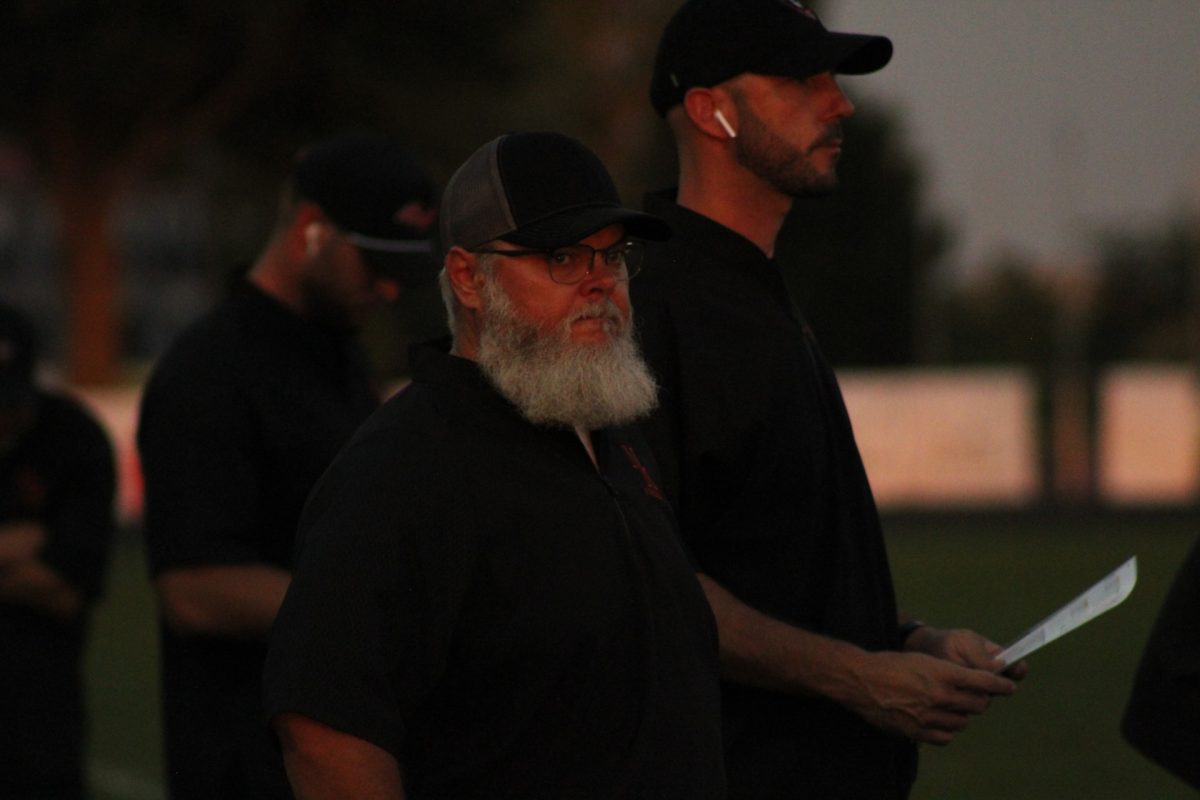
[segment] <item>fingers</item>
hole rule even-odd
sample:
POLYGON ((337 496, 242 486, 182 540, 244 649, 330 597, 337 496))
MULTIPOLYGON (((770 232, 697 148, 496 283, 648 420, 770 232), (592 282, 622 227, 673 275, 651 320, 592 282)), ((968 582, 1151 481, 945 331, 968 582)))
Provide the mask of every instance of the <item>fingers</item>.
POLYGON ((949 709, 928 709, 917 719, 908 719, 896 726, 903 735, 918 742, 939 745, 949 744, 956 736, 967 729, 973 714, 949 709))
POLYGON ((1007 696, 1016 692, 1016 684, 1010 679, 987 670, 963 666, 954 662, 918 653, 877 653, 871 661, 878 669, 870 674, 865 702, 855 704, 858 712, 875 724, 920 742, 940 745, 948 743, 966 728, 972 717, 980 715, 989 709, 992 696, 1007 696))
POLYGON ((1021 681, 1027 676, 1029 669, 1026 661, 1022 660, 1004 668, 1001 674, 1006 677, 1014 681, 1021 681))
POLYGON ((909 721, 912 727, 904 733, 910 738, 923 743, 941 745, 949 744, 956 736, 966 730, 973 717, 983 714, 989 707, 991 700, 989 695, 970 691, 952 690, 936 700, 936 705, 925 709, 918 718, 909 721))
MULTIPOLYGON (((1017 687, 1013 680, 985 669, 963 668, 956 672, 954 680, 954 686, 972 693, 982 693, 988 695, 1010 696, 1015 694, 1017 687)), ((1002 666, 1001 662, 996 662, 994 667, 998 668, 1002 666)))
POLYGON ((938 709, 967 714, 978 715, 983 714, 990 706, 991 698, 989 694, 979 692, 959 690, 953 690, 938 701, 938 709))
POLYGON ((976 632, 965 629, 954 629, 943 632, 942 652, 933 654, 964 666, 996 672, 1004 665, 994 658, 1002 651, 1001 647, 976 632))

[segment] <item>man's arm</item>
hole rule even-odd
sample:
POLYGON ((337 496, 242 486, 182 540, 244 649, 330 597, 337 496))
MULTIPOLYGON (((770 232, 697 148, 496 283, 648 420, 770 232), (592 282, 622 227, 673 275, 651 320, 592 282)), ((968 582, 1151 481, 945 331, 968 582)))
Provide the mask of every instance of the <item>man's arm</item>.
POLYGON ((405 795, 398 763, 390 753, 374 744, 334 729, 300 714, 284 713, 273 718, 272 724, 280 740, 286 770, 297 800, 340 800, 345 797, 360 800, 403 800, 405 795))
POLYGON ((993 695, 1012 695, 1017 688, 1012 681, 982 669, 970 668, 919 652, 870 652, 852 644, 806 631, 772 618, 748 606, 706 575, 698 575, 718 623, 722 674, 731 680, 782 692, 826 697, 854 712, 873 725, 921 742, 945 745, 967 726, 971 716, 985 712, 993 695))
POLYGON ((83 605, 80 591, 66 581, 61 574, 41 561, 39 557, 45 542, 45 527, 35 522, 21 522, 0 526, 0 601, 32 608, 64 620, 73 618, 83 605))
POLYGON ((36 557, 43 547, 45 540, 44 526, 39 523, 30 521, 23 521, 0 525, 0 568, 6 567, 12 563, 36 557))
POLYGON ((173 631, 182 634, 225 636, 250 640, 261 640, 267 637, 291 580, 290 573, 284 569, 264 564, 241 565, 209 565, 169 569, 157 575, 154 584, 165 621, 173 631))

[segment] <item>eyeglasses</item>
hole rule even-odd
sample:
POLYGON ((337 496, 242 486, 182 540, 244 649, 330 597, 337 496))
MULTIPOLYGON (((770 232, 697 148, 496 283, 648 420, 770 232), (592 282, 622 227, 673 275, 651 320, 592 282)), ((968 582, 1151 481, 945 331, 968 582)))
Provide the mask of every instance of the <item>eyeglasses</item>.
POLYGON ((596 255, 600 255, 600 263, 608 275, 619 281, 628 281, 640 271, 644 257, 644 245, 637 241, 624 241, 601 250, 584 244, 570 245, 552 249, 481 249, 472 251, 479 254, 492 254, 512 257, 531 256, 542 256, 545 260, 550 278, 556 283, 570 285, 579 283, 592 273, 596 255))

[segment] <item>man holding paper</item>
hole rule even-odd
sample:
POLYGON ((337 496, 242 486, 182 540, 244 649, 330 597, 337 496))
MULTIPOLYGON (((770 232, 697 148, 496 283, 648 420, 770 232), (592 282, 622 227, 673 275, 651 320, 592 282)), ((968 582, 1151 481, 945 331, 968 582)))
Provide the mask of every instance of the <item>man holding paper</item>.
POLYGON ((898 615, 881 524, 834 373, 784 286, 774 254, 777 236, 796 199, 832 192, 843 141, 842 122, 854 112, 835 75, 872 73, 888 63, 893 47, 886 37, 831 32, 798 0, 687 0, 664 29, 651 82, 651 102, 674 134, 680 166, 678 188, 649 195, 645 209, 669 222, 675 236, 647 247, 646 277, 630 287, 645 355, 661 382, 660 404, 645 429, 662 473, 664 493, 675 503, 679 526, 717 620, 722 670, 722 718, 730 800, 809 797, 895 800, 906 796, 916 774, 916 742, 947 744, 988 707, 991 697, 1016 691, 996 657, 1001 647, 970 631, 934 629, 898 615))

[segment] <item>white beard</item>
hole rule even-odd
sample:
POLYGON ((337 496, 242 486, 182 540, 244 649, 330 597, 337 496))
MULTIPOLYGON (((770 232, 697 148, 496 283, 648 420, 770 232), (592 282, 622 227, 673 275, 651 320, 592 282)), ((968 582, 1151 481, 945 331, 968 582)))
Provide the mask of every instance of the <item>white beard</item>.
POLYGON ((538 331, 537 326, 521 318, 503 289, 490 276, 480 290, 486 305, 480 322, 478 365, 500 393, 516 406, 524 417, 535 424, 592 430, 629 423, 648 415, 657 405, 657 385, 634 342, 631 323, 623 318, 610 299, 589 305, 549 332, 538 331), (605 343, 596 344, 571 341, 571 323, 579 318, 602 316, 613 336, 605 343))

